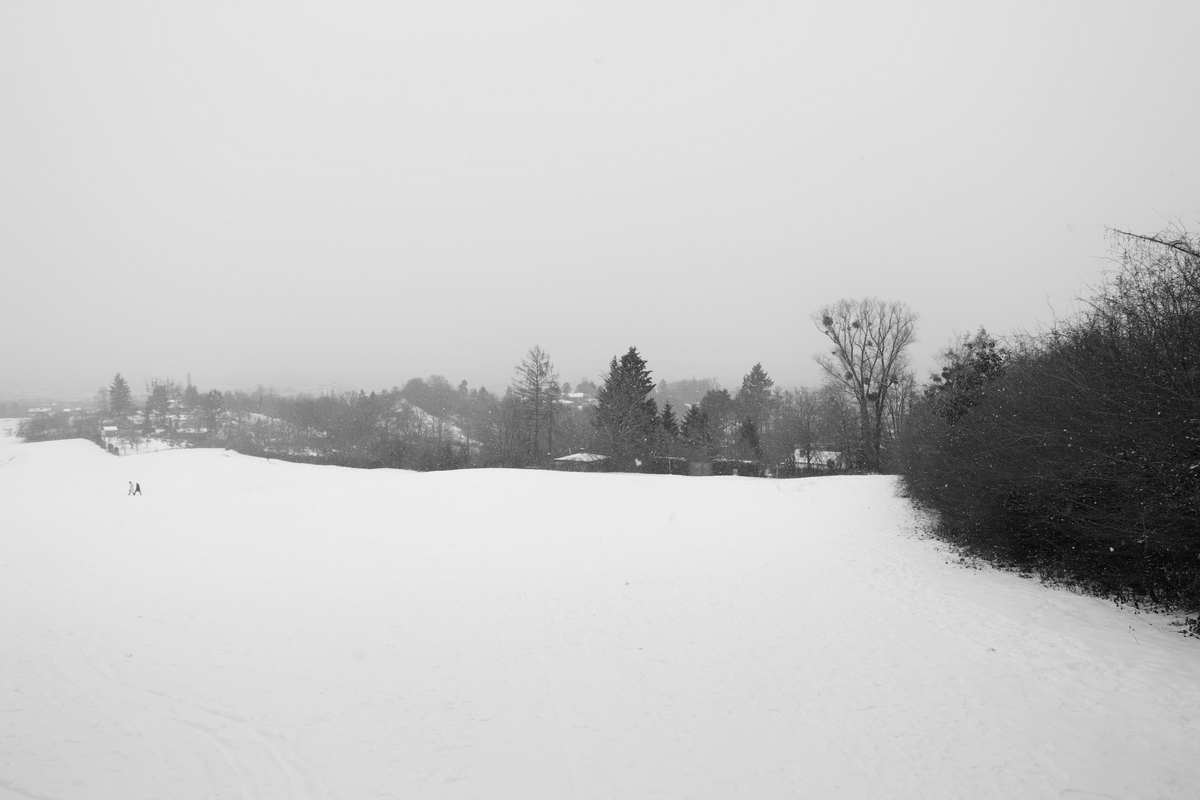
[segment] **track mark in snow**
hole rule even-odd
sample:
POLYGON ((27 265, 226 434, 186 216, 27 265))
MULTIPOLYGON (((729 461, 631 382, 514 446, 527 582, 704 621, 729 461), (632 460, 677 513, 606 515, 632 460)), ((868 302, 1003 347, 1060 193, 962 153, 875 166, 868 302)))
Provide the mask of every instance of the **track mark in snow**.
POLYGON ((120 680, 82 653, 74 654, 57 653, 55 659, 63 673, 75 683, 93 685, 99 695, 117 699, 118 710, 135 708, 160 720, 185 727, 199 734, 216 749, 235 777, 239 793, 243 800, 258 800, 269 797, 285 797, 291 800, 311 800, 312 793, 307 776, 295 760, 279 742, 284 738, 245 719, 204 707, 164 692, 133 686, 120 680))
POLYGON ((0 788, 22 797, 29 798, 32 800, 57 800, 57 798, 27 790, 7 780, 0 779, 0 788))
POLYGON ((183 719, 171 717, 171 719, 196 731, 206 738, 218 751, 233 772, 237 781, 239 793, 244 800, 258 800, 253 788, 253 782, 242 760, 237 754, 237 748, 222 737, 202 725, 183 719))

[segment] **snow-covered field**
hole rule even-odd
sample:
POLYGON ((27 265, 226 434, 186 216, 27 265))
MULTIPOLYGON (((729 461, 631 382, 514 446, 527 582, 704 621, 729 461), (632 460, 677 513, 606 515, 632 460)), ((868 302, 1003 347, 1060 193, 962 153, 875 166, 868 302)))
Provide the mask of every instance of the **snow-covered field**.
POLYGON ((116 458, 90 444, 76 441, 0 446, 0 798, 331 798, 1098 798, 1200 797, 1200 641, 1181 636, 1167 622, 996 571, 964 568, 935 543, 914 534, 918 522, 885 477, 834 477, 796 481, 492 471, 423 474, 295 465, 211 450, 171 451, 116 458), (129 480, 142 483, 144 497, 126 496, 129 480))

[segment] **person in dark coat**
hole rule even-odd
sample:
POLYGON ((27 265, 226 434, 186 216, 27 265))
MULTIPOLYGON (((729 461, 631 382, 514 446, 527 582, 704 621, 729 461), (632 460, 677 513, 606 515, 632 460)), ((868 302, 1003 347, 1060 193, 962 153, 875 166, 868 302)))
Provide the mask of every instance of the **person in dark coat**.
POLYGON ((140 483, 138 483, 133 486, 135 487, 133 493, 135 495, 141 495, 142 493, 141 489, 140 488, 140 483))

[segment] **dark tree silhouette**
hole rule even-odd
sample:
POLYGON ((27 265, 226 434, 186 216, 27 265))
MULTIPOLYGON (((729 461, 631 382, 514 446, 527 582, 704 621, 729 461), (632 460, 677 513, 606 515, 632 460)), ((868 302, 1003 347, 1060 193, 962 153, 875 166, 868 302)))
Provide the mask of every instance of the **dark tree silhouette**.
POLYGON ((133 411, 133 405, 131 391, 127 382, 118 371, 109 387, 109 409, 111 414, 116 417, 126 416, 133 411))
POLYGON ((632 469, 638 460, 645 459, 651 452, 657 420, 657 409, 655 401, 649 398, 654 386, 645 362, 634 347, 618 360, 615 356, 611 361, 608 374, 597 395, 598 402, 594 424, 617 469, 632 469))
POLYGON ((905 351, 915 340, 916 314, 901 302, 886 303, 873 297, 861 300, 845 300, 823 307, 812 315, 814 322, 833 345, 828 355, 814 356, 830 381, 842 387, 858 406, 860 429, 860 467, 870 471, 879 471, 882 465, 881 446, 889 394, 900 381, 906 368, 905 351))

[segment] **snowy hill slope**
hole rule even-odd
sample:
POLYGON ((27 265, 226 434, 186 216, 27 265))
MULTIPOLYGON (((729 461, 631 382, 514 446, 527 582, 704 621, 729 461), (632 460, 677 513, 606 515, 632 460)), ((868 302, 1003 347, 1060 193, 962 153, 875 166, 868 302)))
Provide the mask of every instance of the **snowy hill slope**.
POLYGON ((936 544, 913 535, 916 520, 885 477, 847 477, 790 481, 485 470, 425 474, 296 465, 212 450, 169 451, 122 460, 77 440, 0 448, 0 797, 99 798, 474 798, 747 797, 931 798, 1195 797, 1200 786, 1200 645, 1173 632, 1165 622, 998 572, 953 567, 936 544), (128 480, 141 482, 144 497, 126 497, 128 480))

